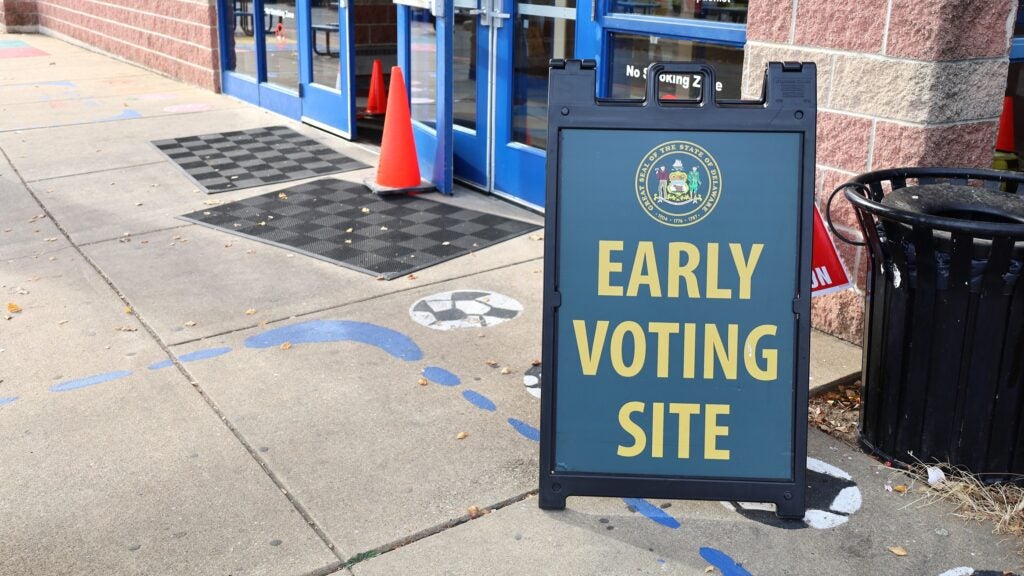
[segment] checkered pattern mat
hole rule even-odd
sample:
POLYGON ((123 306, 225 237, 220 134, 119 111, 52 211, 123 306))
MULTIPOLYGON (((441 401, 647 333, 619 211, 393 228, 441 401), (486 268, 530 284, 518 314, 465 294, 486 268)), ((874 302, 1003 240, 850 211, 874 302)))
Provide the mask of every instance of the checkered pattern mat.
POLYGON ((538 229, 536 225, 433 201, 417 196, 375 196, 361 185, 334 179, 323 179, 184 215, 182 219, 289 249, 389 280, 538 229))
POLYGON ((154 145, 172 160, 194 181, 209 193, 220 192, 300 179, 364 168, 369 166, 345 156, 285 126, 270 127, 153 141, 154 145))

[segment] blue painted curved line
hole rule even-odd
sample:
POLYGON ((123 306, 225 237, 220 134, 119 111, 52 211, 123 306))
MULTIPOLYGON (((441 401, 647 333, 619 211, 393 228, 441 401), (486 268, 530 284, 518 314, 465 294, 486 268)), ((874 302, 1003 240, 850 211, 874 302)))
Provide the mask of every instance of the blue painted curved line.
POLYGON ((472 390, 464 390, 462 396, 468 401, 475 406, 484 410, 490 411, 492 412, 496 410, 496 405, 491 400, 479 393, 472 390))
POLYGON ((0 397, 0 406, 6 405, 18 400, 19 397, 0 397))
POLYGON ((461 382, 460 378, 456 375, 448 371, 438 367, 431 366, 426 368, 422 371, 422 375, 429 380, 441 385, 451 387, 458 386, 461 382))
MULTIPOLYGON (((219 347, 200 350, 179 356, 179 362, 185 363, 209 359, 231 352, 231 348, 227 347, 219 347)), ((157 370, 173 366, 170 359, 155 363, 149 366, 149 370, 157 370)))
POLYGON ((724 553, 716 549, 708 547, 700 547, 700 554, 701 557, 722 572, 723 576, 752 576, 750 572, 737 563, 730 557, 724 553))
POLYGON ((50 390, 54 392, 61 392, 83 388, 126 377, 132 374, 130 371, 118 371, 96 375, 84 378, 62 382, 51 387, 50 390))
POLYGON ((420 360, 423 355, 421 349, 408 337, 396 331, 374 324, 352 321, 330 320, 312 320, 269 330, 245 339, 245 346, 249 348, 265 348, 279 346, 285 343, 297 344, 348 341, 357 342, 374 346, 395 357, 407 361, 420 360))
POLYGON ((520 434, 526 438, 535 442, 539 442, 540 438, 540 431, 525 422, 510 417, 507 422, 520 434))
POLYGON ((119 114, 115 116, 108 117, 95 120, 95 122, 105 122, 129 119, 141 118, 142 116, 140 113, 130 108, 126 108, 119 114))
POLYGON ((669 515, 662 509, 641 498, 623 498, 624 502, 635 510, 649 519, 657 523, 670 528, 675 529, 680 527, 679 521, 669 515))

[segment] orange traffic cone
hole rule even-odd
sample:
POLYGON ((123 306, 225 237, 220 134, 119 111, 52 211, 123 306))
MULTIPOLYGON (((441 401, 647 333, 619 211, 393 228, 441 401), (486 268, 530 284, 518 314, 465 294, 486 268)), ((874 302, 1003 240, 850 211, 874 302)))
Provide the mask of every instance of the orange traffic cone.
POLYGON ((1005 96, 1002 114, 999 123, 996 147, 996 151, 1009 152, 1015 152, 1015 146, 1013 100, 1013 96, 1005 96))
POLYGON ((385 91, 382 69, 380 60, 374 60, 372 70, 366 113, 367 115, 374 116, 386 113, 387 105, 387 94, 385 91))
POLYGON ((377 174, 375 180, 368 179, 363 183, 375 194, 389 194, 426 191, 435 188, 427 182, 422 181, 419 170, 410 112, 404 81, 400 67, 396 66, 392 68, 390 87, 390 96, 386 112, 377 174))

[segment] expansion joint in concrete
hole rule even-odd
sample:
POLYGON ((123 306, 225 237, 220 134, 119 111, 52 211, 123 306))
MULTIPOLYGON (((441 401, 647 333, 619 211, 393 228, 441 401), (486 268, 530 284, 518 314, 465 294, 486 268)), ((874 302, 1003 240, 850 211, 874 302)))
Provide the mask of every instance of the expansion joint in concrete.
POLYGON ((319 308, 305 312, 275 319, 269 320, 259 325, 254 324, 169 344, 169 346, 180 346, 204 340, 226 336, 243 332, 262 326, 269 326, 283 321, 299 319, 351 306, 369 302, 386 297, 391 297, 395 295, 437 285, 445 284, 531 262, 542 262, 544 257, 536 257, 463 275, 415 285, 384 294, 372 296, 336 305, 319 308))

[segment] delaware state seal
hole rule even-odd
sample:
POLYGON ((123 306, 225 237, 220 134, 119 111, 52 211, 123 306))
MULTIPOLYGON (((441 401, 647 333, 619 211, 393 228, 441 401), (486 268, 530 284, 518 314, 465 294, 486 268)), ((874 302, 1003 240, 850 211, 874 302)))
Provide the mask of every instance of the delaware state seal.
POLYGON ((635 181, 637 198, 644 211, 652 218, 662 224, 675 227, 689 226, 700 221, 714 209, 721 195, 722 183, 721 171, 715 158, 698 144, 681 140, 665 142, 650 150, 643 158, 638 167, 635 181))

